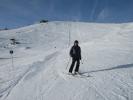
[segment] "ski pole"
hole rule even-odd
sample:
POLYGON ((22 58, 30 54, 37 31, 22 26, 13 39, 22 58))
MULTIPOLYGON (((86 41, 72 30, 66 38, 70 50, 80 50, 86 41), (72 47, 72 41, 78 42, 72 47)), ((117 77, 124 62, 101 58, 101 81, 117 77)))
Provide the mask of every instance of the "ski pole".
POLYGON ((83 65, 83 60, 81 58, 81 62, 83 65))
POLYGON ((69 57, 69 60, 67 64, 66 69, 67 69, 70 62, 71 57, 69 57))

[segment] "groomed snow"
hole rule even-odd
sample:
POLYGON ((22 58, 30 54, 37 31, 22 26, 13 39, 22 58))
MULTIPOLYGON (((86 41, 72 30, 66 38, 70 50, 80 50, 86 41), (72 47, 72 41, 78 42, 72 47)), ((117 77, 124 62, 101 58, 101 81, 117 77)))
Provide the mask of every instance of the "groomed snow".
POLYGON ((133 100, 133 23, 113 24, 86 23, 78 22, 58 22, 53 22, 36 24, 21 28, 17 29, 10 30, 4 31, 0 31, 0 100, 133 100), (82 62, 80 66, 80 72, 85 74, 90 75, 90 77, 84 78, 74 77, 63 74, 68 71, 71 61, 69 54, 70 47, 73 45, 73 40, 79 40, 79 45, 81 46, 82 54, 82 62), (21 43, 14 46, 10 44, 12 38, 14 38, 21 43), (12 66, 12 61, 9 52, 12 48, 14 52, 13 56, 14 66, 12 66))

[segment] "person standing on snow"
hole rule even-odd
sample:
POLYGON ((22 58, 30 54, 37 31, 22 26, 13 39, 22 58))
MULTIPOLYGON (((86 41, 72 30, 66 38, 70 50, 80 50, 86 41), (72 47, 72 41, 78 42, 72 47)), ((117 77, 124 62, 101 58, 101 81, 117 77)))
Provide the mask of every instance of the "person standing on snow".
POLYGON ((78 74, 79 72, 78 73, 80 64, 81 56, 81 49, 79 45, 77 44, 79 43, 77 39, 76 41, 75 39, 74 44, 70 50, 70 55, 72 58, 72 63, 69 70, 69 72, 71 75, 76 61, 76 66, 74 74, 78 74))

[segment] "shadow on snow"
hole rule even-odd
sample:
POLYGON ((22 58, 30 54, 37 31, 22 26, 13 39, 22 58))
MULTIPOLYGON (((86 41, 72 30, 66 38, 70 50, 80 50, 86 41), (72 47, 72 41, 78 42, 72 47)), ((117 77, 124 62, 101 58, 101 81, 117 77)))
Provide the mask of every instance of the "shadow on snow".
POLYGON ((83 74, 86 73, 90 73, 103 71, 108 71, 112 70, 125 68, 129 68, 133 67, 133 64, 126 64, 124 65, 120 65, 113 67, 105 69, 95 70, 90 71, 86 72, 82 72, 83 74))

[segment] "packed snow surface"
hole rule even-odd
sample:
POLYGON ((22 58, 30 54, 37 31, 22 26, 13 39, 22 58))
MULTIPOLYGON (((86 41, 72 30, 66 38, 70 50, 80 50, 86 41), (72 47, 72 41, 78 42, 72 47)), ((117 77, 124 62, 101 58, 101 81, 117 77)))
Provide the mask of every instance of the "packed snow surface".
POLYGON ((50 22, 46 23, 35 24, 22 28, 4 31, 0 31, 0 100, 133 100, 133 23, 113 24, 86 23, 79 22, 50 22), (82 60, 80 66, 79 72, 90 76, 88 77, 76 77, 64 74, 68 72, 71 63, 71 59, 69 56, 69 50, 73 44, 74 40, 79 40, 79 44, 81 48, 82 60), (12 40, 10 39, 14 39, 19 43, 11 44, 12 40), (9 54, 10 49, 14 51, 13 55, 9 54), (13 61, 13 66, 11 65, 13 61))

